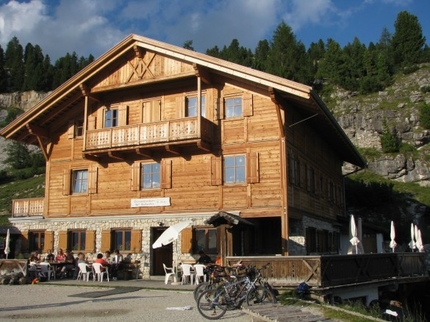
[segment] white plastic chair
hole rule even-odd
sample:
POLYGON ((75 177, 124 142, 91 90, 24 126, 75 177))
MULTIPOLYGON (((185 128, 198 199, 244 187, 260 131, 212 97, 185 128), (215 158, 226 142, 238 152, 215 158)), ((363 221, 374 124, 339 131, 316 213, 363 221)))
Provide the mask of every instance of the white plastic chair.
POLYGON ((44 262, 41 262, 40 264, 41 270, 40 268, 40 273, 47 278, 48 282, 51 278, 51 275, 55 280, 56 278, 56 276, 54 268, 48 263, 44 262))
POLYGON ((94 271, 95 277, 96 278, 98 282, 103 282, 103 279, 106 274, 107 281, 109 282, 109 278, 108 267, 103 266, 104 268, 103 272, 101 268, 102 266, 102 264, 98 263, 93 263, 92 266, 94 271))
MULTIPOLYGON (((92 271, 91 271, 86 263, 78 263, 79 270, 78 274, 77 279, 78 280, 82 279, 83 280, 89 281, 89 278, 92 273, 92 271)), ((95 280, 95 277, 93 273, 93 280, 95 280)))
POLYGON ((163 262, 163 266, 165 273, 165 284, 168 284, 170 277, 173 277, 173 281, 176 282, 176 277, 174 271, 172 267, 167 267, 163 262))
POLYGON ((193 274, 191 271, 192 265, 188 264, 183 264, 181 265, 182 269, 182 281, 181 283, 182 285, 187 282, 189 276, 191 285, 193 285, 194 272, 193 274))
POLYGON ((195 280, 197 285, 199 284, 201 277, 203 280, 203 282, 206 282, 207 277, 204 271, 205 267, 205 265, 201 264, 196 264, 192 267, 194 267, 195 273, 195 280))

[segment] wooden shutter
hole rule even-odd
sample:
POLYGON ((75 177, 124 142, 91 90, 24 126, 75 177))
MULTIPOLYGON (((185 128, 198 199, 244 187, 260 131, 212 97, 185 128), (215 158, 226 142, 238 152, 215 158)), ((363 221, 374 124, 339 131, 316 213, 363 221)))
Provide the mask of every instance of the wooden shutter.
POLYGON ((181 233, 181 252, 184 253, 192 253, 192 228, 185 228, 181 233))
POLYGON ((74 137, 74 131, 75 125, 74 120, 69 120, 68 124, 68 128, 67 135, 68 139, 73 139, 74 137))
POLYGON ((185 97, 182 95, 180 95, 180 96, 176 98, 176 117, 179 118, 184 118, 185 116, 185 97))
POLYGON ((87 124, 87 128, 88 130, 92 130, 96 129, 96 117, 92 115, 90 115, 89 117, 88 115, 87 124))
POLYGON ((90 194, 94 194, 97 193, 98 172, 98 167, 94 164, 90 166, 88 170, 88 191, 90 194))
POLYGON ((136 191, 140 190, 140 162, 134 162, 131 167, 131 178, 130 183, 131 181, 131 187, 130 187, 132 191, 136 191))
POLYGON ((59 231, 58 234, 58 246, 57 250, 61 248, 62 249, 65 251, 66 251, 68 247, 67 246, 67 240, 68 235, 67 231, 59 231))
POLYGON ((85 252, 88 253, 95 253, 96 249, 96 243, 95 245, 96 239, 96 231, 91 230, 87 230, 86 232, 85 247, 85 252))
POLYGON ((172 188, 172 178, 171 180, 172 174, 172 160, 163 160, 161 163, 161 188, 168 189, 172 188))
POLYGON ((247 153, 247 183, 258 183, 259 181, 259 154, 254 152, 250 153, 247 153))
POLYGON ((103 230, 102 232, 101 245, 100 250, 99 248, 98 252, 103 252, 103 253, 108 250, 111 250, 111 230, 103 230))
POLYGON ((48 250, 49 249, 53 251, 54 247, 54 232, 52 231, 45 231, 45 236, 44 247, 43 252, 47 252, 48 250))
POLYGON ((142 230, 138 229, 132 229, 131 234, 131 244, 130 249, 132 253, 141 253, 142 249, 142 230))
POLYGON ((219 98, 215 98, 214 103, 214 104, 216 108, 216 116, 218 120, 220 120, 224 119, 224 114, 225 116, 224 109, 224 100, 223 100, 219 98))
POLYGON ((161 101, 159 100, 155 100, 153 101, 152 102, 152 110, 151 112, 152 116, 152 120, 153 122, 160 121, 161 119, 161 101))
POLYGON ((222 161, 220 157, 211 156, 211 185, 216 185, 214 186, 221 185, 222 183, 222 161))
POLYGON ((243 116, 252 116, 253 114, 253 97, 251 93, 244 93, 242 97, 243 116))
POLYGON ((62 191, 64 196, 66 196, 70 195, 71 191, 71 173, 70 169, 64 169, 63 172, 63 184, 62 191))
POLYGON ((124 126, 128 124, 127 119, 128 121, 128 106, 126 105, 122 105, 118 107, 118 125, 120 126, 124 126))
POLYGON ((104 116, 106 109, 107 108, 103 106, 98 109, 97 114, 96 121, 97 119, 96 127, 97 129, 101 129, 104 128, 104 121, 105 117, 104 116))

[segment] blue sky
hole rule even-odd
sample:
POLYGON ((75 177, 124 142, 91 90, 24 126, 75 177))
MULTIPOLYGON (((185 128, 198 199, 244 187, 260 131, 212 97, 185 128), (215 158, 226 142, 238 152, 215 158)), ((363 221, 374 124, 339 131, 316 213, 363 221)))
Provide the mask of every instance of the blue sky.
POLYGON ((393 34, 395 21, 399 12, 405 10, 418 17, 428 44, 430 44, 430 1, 426 0, 12 0, 0 0, 0 44, 4 50, 12 37, 16 36, 24 48, 27 43, 40 46, 45 54, 49 54, 53 63, 58 58, 74 51, 80 56, 87 56, 92 53, 96 58, 127 36, 133 33, 181 46, 188 40, 193 40, 193 45, 196 51, 203 52, 216 45, 220 48, 231 43, 232 39, 237 38, 240 45, 254 50, 260 40, 265 39, 271 40, 273 32, 283 20, 291 27, 298 40, 303 42, 307 49, 311 42, 332 38, 343 46, 353 41, 355 36, 364 44, 378 41, 384 26, 393 34))

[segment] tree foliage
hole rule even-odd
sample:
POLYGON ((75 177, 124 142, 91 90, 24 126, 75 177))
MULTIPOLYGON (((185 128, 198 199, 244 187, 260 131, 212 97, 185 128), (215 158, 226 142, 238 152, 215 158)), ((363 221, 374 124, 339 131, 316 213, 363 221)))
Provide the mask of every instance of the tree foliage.
POLYGON ((419 112, 419 116, 420 122, 422 127, 426 129, 430 129, 430 104, 424 102, 420 107, 419 112))
POLYGON ((390 129, 386 121, 384 121, 383 127, 383 131, 380 137, 381 144, 382 150, 385 153, 394 153, 399 152, 401 144, 401 140, 396 129, 397 128, 390 129))

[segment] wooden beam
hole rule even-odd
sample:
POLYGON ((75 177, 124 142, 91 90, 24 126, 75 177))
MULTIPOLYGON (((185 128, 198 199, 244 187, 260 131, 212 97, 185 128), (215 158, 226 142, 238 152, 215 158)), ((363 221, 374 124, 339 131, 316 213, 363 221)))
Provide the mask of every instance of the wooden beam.
POLYGON ((207 152, 211 152, 212 150, 211 145, 201 140, 197 142, 197 147, 202 150, 207 152))
POLYGON ((140 148, 136 148, 135 150, 136 154, 141 155, 145 157, 153 159, 153 155, 151 151, 147 149, 140 148))
POLYGON ((84 153, 82 153, 82 158, 86 160, 98 162, 100 161, 100 158, 95 155, 84 153))
POLYGON ((281 108, 284 109, 279 103, 278 98, 279 100, 279 98, 276 92, 273 88, 269 87, 268 90, 269 90, 269 94, 273 103, 275 104, 276 108, 276 112, 277 116, 278 126, 280 137, 285 137, 285 133, 284 131, 282 119, 280 111, 281 108))
POLYGON ((47 130, 39 126, 32 124, 28 123, 27 125, 26 123, 26 128, 28 129, 29 133, 36 136, 37 137, 49 138, 49 134, 47 130))
POLYGON ((133 51, 134 50, 137 57, 142 58, 144 57, 146 52, 144 48, 140 47, 141 46, 134 45, 133 47, 133 51))
POLYGON ((203 82, 207 84, 211 84, 212 83, 211 76, 207 69, 195 63, 193 65, 193 69, 194 67, 196 77, 200 77, 203 82))
POLYGON ((124 154, 120 152, 114 151, 108 151, 109 158, 110 157, 116 159, 123 160, 127 159, 126 158, 124 154))
POLYGON ((91 95, 91 88, 89 87, 85 84, 80 84, 80 86, 79 86, 81 90, 82 95, 102 104, 103 104, 103 102, 97 98, 95 96, 91 95))
POLYGON ((40 149, 41 149, 44 156, 46 162, 48 162, 49 159, 47 151, 44 144, 43 143, 39 135, 38 137, 37 135, 37 139, 39 143, 40 149))
POLYGON ((179 155, 181 154, 180 150, 177 146, 167 145, 169 144, 165 145, 165 147, 166 151, 167 151, 174 154, 179 155))

